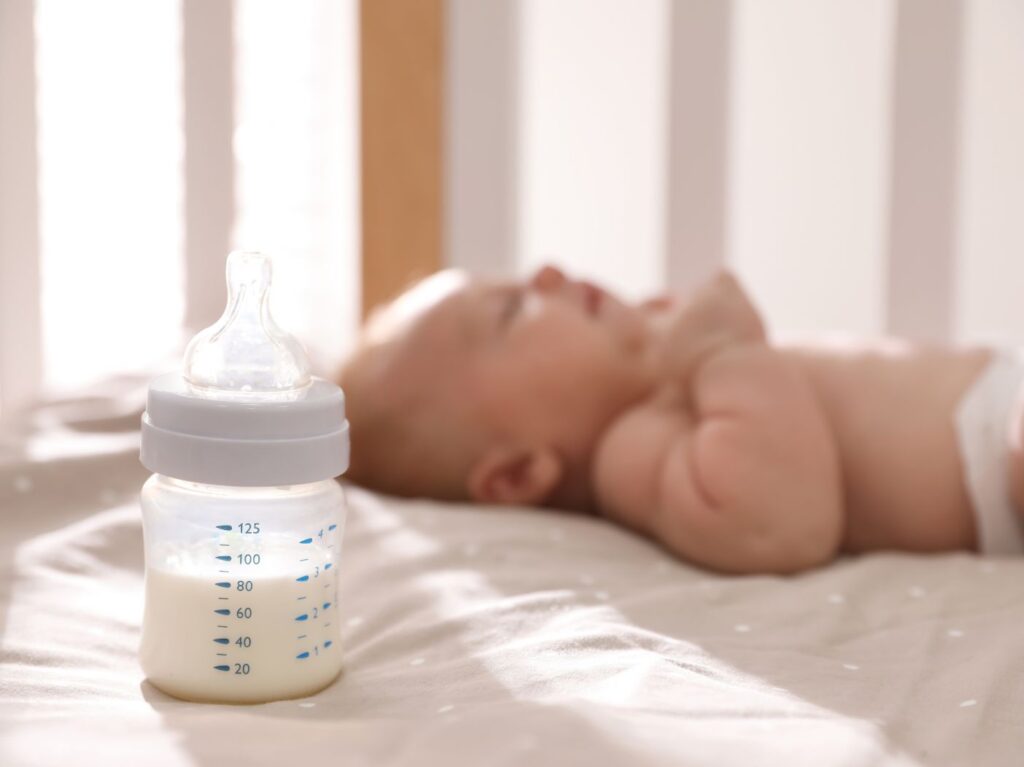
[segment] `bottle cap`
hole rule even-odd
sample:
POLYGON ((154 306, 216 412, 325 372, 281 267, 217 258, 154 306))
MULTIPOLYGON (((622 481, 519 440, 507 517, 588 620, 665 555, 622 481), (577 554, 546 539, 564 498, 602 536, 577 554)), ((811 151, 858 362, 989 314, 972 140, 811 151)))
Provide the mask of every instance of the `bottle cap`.
POLYGON ((272 274, 270 259, 260 253, 232 252, 227 261, 228 302, 219 321, 194 336, 185 352, 182 373, 161 376, 150 383, 142 427, 141 462, 151 471, 184 480, 231 486, 275 486, 305 483, 336 477, 348 469, 349 437, 342 390, 331 382, 311 376, 308 359, 299 341, 279 328, 269 313, 269 292, 272 274))

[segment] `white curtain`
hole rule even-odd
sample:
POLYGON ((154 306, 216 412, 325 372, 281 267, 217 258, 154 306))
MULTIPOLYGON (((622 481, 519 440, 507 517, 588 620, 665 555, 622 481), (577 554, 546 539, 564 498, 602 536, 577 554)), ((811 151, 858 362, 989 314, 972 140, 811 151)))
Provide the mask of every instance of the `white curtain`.
POLYGON ((357 17, 355 0, 301 0, 284 4, 266 0, 89 0, 4 0, 0 28, 0 89, 7 114, 0 118, 0 157, 7 161, 0 176, 4 234, 0 242, 0 419, 37 396, 75 390, 124 372, 152 372, 172 365, 193 326, 214 320, 223 304, 223 265, 227 248, 263 249, 275 257, 276 287, 272 306, 279 322, 304 340, 322 370, 330 368, 352 340, 358 315, 357 17), (38 360, 17 352, 42 348, 38 360))
MULTIPOLYGON (((1014 0, 572 0, 448 0, 445 247, 449 264, 491 271, 524 272, 550 259, 635 297, 666 288, 685 291, 716 264, 729 264, 746 280, 776 332, 909 333, 923 338, 1024 343, 1024 4, 1014 0)), ((39 393, 75 389, 121 371, 171 366, 190 327, 214 319, 222 299, 222 258, 230 247, 263 248, 277 257, 276 315, 310 347, 323 370, 338 360, 353 338, 358 316, 357 8, 354 0, 150 0, 2 0, 0 12, 0 419, 39 393)))
POLYGON ((511 222, 512 253, 491 261, 498 270, 525 271, 543 259, 555 261, 635 296, 665 287, 684 290, 714 263, 727 263, 745 279, 776 332, 902 333, 935 340, 1024 343, 1024 4, 1015 0, 651 0, 452 0, 449 52, 471 75, 451 82, 448 117, 459 140, 449 143, 449 258, 457 265, 481 266, 481 250, 500 254, 501 228, 481 229, 481 222, 511 222), (500 111, 513 123, 494 139, 483 113, 495 110, 485 93, 515 102, 500 111), (501 217, 482 209, 496 199, 505 207, 501 217), (510 178, 500 156, 519 159, 510 178))

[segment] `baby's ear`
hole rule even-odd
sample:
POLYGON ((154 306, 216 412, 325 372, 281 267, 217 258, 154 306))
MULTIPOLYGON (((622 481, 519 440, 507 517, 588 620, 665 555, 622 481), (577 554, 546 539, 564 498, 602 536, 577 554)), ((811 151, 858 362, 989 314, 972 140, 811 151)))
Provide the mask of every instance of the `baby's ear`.
POLYGON ((471 468, 467 482, 469 494, 474 501, 509 505, 543 505, 553 494, 564 474, 564 461, 557 451, 545 446, 527 448, 498 445, 489 447, 471 468))

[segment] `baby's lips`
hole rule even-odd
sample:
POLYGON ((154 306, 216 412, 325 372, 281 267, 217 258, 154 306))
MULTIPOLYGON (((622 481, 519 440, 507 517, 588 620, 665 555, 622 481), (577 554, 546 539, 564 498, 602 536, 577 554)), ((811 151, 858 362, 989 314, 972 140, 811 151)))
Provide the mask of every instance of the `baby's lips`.
POLYGON ((662 295, 645 300, 640 305, 640 309, 648 311, 663 311, 669 309, 673 306, 674 302, 673 298, 668 295, 662 295))
POLYGON ((578 285, 582 293, 583 301, 586 312, 592 316, 596 316, 599 312, 604 299, 604 292, 596 286, 586 281, 578 281, 578 285))

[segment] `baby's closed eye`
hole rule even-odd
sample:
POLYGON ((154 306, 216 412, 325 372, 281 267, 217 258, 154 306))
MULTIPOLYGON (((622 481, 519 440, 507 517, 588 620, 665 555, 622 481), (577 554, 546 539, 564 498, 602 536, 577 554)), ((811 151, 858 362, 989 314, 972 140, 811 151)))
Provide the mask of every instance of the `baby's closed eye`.
POLYGON ((504 328, 508 326, 514 319, 519 312, 522 306, 524 295, 523 289, 513 288, 508 290, 502 300, 502 308, 499 317, 499 327, 504 328))

